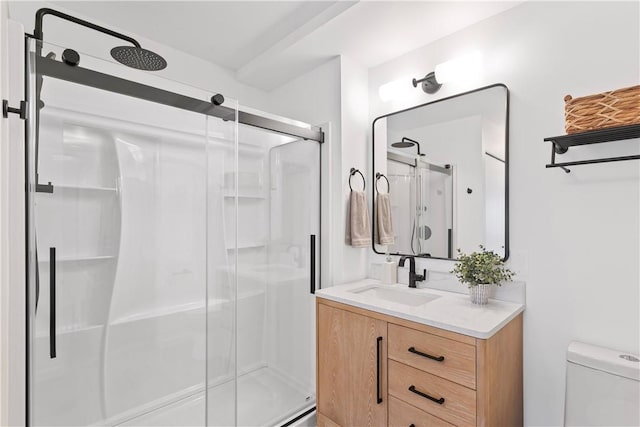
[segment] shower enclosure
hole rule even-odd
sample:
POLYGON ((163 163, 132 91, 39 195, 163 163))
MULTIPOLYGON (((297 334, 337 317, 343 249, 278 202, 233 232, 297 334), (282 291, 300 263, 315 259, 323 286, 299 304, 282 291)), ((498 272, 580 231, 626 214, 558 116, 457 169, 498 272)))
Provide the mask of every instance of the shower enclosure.
POLYGON ((421 156, 409 157, 401 155, 393 151, 387 151, 387 176, 389 180, 393 224, 396 240, 394 244, 389 246, 389 251, 416 254, 448 254, 452 253, 451 240, 453 225, 453 200, 454 166, 442 167, 421 156))
POLYGON ((41 42, 41 56, 34 39, 27 38, 29 118, 28 283, 28 421, 32 426, 111 425, 179 425, 183 426, 280 425, 315 407, 314 290, 319 281, 320 173, 320 130, 239 112, 235 102, 227 99, 222 107, 209 103, 210 94, 81 53, 80 67, 60 62, 64 48, 41 42), (131 82, 142 75, 147 86, 131 82))

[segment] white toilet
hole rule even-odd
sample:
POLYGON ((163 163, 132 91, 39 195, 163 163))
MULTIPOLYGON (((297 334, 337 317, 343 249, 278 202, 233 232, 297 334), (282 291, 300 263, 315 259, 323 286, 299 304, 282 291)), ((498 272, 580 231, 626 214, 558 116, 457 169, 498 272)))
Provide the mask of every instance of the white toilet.
POLYGON ((622 353, 618 351, 573 341, 568 347, 567 358, 566 392, 565 401, 565 426, 640 426, 640 356, 622 353))

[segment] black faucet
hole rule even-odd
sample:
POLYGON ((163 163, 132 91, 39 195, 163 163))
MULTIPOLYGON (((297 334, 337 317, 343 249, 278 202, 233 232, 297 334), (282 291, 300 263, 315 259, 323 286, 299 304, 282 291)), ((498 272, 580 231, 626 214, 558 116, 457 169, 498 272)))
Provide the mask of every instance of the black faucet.
POLYGON ((424 281, 426 277, 426 269, 424 269, 423 275, 416 274, 415 265, 415 258, 412 256, 402 256, 399 261, 399 266, 404 267, 405 262, 408 258, 410 262, 409 281, 409 288, 416 288, 416 282, 424 281))

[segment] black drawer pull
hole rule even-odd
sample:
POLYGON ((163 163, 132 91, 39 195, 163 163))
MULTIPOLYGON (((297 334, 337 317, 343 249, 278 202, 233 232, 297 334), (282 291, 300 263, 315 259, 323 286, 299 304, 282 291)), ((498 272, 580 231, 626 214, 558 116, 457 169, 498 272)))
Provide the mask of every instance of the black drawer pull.
POLYGON ((436 403, 441 405, 445 402, 445 398, 441 397, 442 398, 437 399, 431 396, 416 389, 415 386, 411 385, 408 390, 412 392, 430 400, 436 403))
POLYGON ((408 427, 415 427, 415 424, 412 424, 408 427))
POLYGON ((435 356, 416 350, 413 346, 408 349, 409 352, 428 358, 432 360, 440 362, 444 361, 445 357, 443 356, 435 356))

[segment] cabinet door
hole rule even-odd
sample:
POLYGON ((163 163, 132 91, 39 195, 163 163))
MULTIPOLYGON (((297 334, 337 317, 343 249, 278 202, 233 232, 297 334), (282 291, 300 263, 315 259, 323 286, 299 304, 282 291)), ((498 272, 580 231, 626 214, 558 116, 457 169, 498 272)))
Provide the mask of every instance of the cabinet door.
POLYGON ((322 304, 318 304, 317 318, 318 340, 318 412, 327 417, 340 426, 382 426, 387 424, 387 343, 387 323, 379 320, 322 304))

